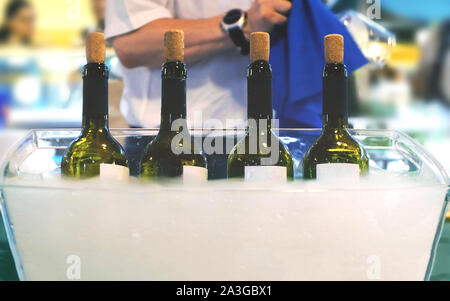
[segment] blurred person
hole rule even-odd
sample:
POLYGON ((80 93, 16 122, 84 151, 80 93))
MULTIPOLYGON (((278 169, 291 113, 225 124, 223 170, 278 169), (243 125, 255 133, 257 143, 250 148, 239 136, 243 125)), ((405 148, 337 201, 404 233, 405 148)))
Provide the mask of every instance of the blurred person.
POLYGON ((439 31, 440 41, 439 49, 437 53, 436 60, 433 66, 433 70, 431 74, 432 78, 430 80, 432 85, 430 90, 435 92, 436 97, 445 101, 447 105, 450 105, 450 90, 449 85, 450 81, 450 19, 449 19, 443 23, 439 31))
MULTIPOLYGON (((286 0, 109 0, 107 6, 105 35, 112 41, 117 54, 123 66, 122 73, 125 84, 121 105, 121 110, 128 124, 133 127, 159 127, 160 119, 161 91, 160 69, 164 59, 163 37, 165 31, 175 28, 185 31, 185 61, 189 66, 189 78, 187 82, 189 124, 193 124, 194 112, 201 112, 204 120, 213 118, 221 120, 225 126, 226 119, 246 120, 246 87, 244 79, 246 69, 249 63, 248 52, 248 39, 251 32, 258 31, 270 32, 274 27, 285 23, 292 4, 286 0), (235 26, 232 32, 227 30, 226 22, 235 26)), ((231 128, 236 124, 226 124, 231 128)))
POLYGON ((372 74, 372 83, 369 89, 367 97, 370 101, 374 101, 378 106, 381 105, 387 106, 394 109, 401 108, 407 108, 412 98, 411 88, 406 75, 400 70, 388 64, 381 69, 376 69, 372 74))
MULTIPOLYGON (((11 0, 6 4, 4 14, 4 19, 3 23, 0 27, 0 46, 27 46, 31 45, 34 33, 35 25, 35 13, 33 7, 28 1, 22 0, 11 0)), ((11 89, 7 81, 3 81, 5 78, 1 77, 2 81, 0 82, 0 128, 4 128, 6 126, 12 100, 11 89)), ((3 75, 7 76, 9 74, 7 70, 3 75)))
POLYGON ((4 19, 4 23, 0 29, 0 44, 7 45, 17 45, 26 46, 31 44, 35 30, 35 13, 31 4, 25 0, 11 0, 6 6, 4 19))
POLYGON ((441 24, 440 26, 432 28, 427 32, 427 36, 422 43, 421 48, 422 55, 418 70, 413 80, 415 93, 420 97, 422 97, 428 100, 438 100, 450 105, 450 26, 450 19, 441 24))
POLYGON ((350 73, 367 62, 363 55, 342 22, 328 9, 322 0, 115 0, 108 0, 107 5, 105 36, 111 41, 122 64, 119 68, 125 85, 121 103, 121 111, 129 125, 133 127, 160 127, 161 81, 160 69, 164 60, 163 33, 170 29, 179 29, 185 32, 185 61, 189 66, 189 78, 187 85, 188 110, 187 115, 189 125, 200 126, 203 120, 220 120, 223 126, 230 128, 241 127, 247 118, 245 71, 249 63, 248 53, 250 33, 259 31, 272 33, 272 51, 271 62, 274 72, 273 92, 275 116, 283 127, 317 127, 322 124, 321 113, 322 69, 325 62, 323 56, 323 37, 330 33, 339 33, 345 37, 346 63, 350 73), (289 67, 299 71, 294 75, 289 72, 289 67))

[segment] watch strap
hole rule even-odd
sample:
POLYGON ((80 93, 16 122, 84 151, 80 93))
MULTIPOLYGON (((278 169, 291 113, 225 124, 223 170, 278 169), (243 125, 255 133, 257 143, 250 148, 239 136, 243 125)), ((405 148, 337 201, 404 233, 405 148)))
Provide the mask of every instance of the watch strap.
POLYGON ((231 28, 228 32, 228 34, 231 39, 236 46, 239 47, 242 55, 248 55, 249 53, 250 44, 248 40, 246 38, 241 28, 235 27, 236 28, 231 28))

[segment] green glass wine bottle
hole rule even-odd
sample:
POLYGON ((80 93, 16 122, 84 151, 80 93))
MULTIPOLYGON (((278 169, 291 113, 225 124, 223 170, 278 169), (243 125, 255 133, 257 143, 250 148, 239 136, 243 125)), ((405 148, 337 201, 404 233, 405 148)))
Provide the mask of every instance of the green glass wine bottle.
POLYGON ((251 63, 248 68, 247 78, 248 88, 248 125, 245 135, 232 150, 228 158, 228 178, 239 178, 247 180, 261 180, 281 182, 285 182, 293 179, 293 162, 292 157, 288 149, 280 140, 273 131, 272 126, 273 111, 272 102, 272 72, 270 64, 268 63, 270 50, 270 38, 269 34, 256 32, 251 34, 250 45, 250 49, 251 63))
POLYGON ((61 164, 61 172, 63 177, 74 178, 90 178, 99 176, 103 178, 122 180, 128 179, 129 173, 128 166, 124 151, 120 144, 111 136, 108 125, 108 67, 104 64, 105 58, 105 46, 104 35, 101 33, 91 33, 88 37, 86 42, 88 62, 83 71, 83 107, 82 130, 80 135, 67 149, 63 157, 61 164))
POLYGON ((343 61, 343 36, 334 34, 325 36, 325 53, 326 63, 323 73, 323 128, 321 134, 305 155, 303 159, 303 175, 304 179, 332 180, 335 178, 357 179, 360 175, 364 175, 368 174, 369 164, 368 156, 364 149, 351 135, 348 130, 347 91, 347 71, 343 61))
POLYGON ((183 31, 177 30, 166 31, 164 40, 166 52, 166 61, 162 68, 162 84, 161 123, 158 135, 146 146, 141 162, 140 170, 141 178, 145 179, 156 180, 174 178, 180 178, 184 181, 203 181, 207 180, 207 160, 200 147, 196 145, 194 140, 189 133, 186 117, 186 86, 187 72, 185 64, 182 62, 184 58, 184 35, 183 31))

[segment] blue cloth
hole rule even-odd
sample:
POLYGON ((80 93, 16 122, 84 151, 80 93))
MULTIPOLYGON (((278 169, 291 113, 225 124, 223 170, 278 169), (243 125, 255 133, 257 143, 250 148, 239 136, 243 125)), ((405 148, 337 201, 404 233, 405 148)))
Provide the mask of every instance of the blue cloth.
POLYGON ((0 84, 0 129, 4 128, 6 124, 6 117, 8 117, 4 115, 5 109, 9 107, 11 102, 11 97, 9 92, 9 88, 5 85, 1 83, 0 84))
POLYGON ((345 52, 344 61, 350 73, 364 65, 368 62, 345 27, 329 9, 319 0, 293 0, 292 6, 287 27, 276 31, 272 38, 271 63, 273 70, 273 104, 281 127, 322 127, 322 72, 325 64, 323 39, 325 35, 334 33, 343 35, 345 52))

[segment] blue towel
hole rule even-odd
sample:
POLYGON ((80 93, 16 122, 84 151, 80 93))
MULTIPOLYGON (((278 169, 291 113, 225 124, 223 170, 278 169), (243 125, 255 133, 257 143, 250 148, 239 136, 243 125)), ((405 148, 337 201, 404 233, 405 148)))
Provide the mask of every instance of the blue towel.
POLYGON ((11 98, 9 88, 4 84, 0 83, 0 130, 4 128, 6 125, 6 120, 7 116, 4 115, 5 111, 8 107, 10 107, 11 98))
POLYGON ((286 28, 276 30, 272 38, 271 62, 273 70, 273 104, 281 127, 322 127, 322 72, 325 64, 323 40, 325 35, 334 33, 343 35, 345 52, 344 61, 350 73, 364 65, 368 62, 346 28, 328 8, 319 0, 292 0, 293 4, 290 14, 288 23, 286 28))

